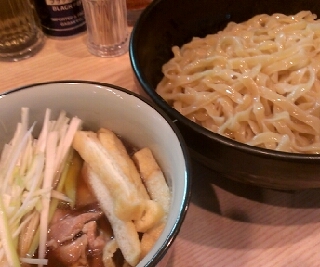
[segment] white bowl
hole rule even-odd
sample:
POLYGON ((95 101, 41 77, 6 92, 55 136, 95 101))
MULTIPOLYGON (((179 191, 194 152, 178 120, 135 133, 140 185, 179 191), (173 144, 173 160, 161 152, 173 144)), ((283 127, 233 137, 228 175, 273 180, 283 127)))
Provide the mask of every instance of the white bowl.
POLYGON ((166 255, 179 231, 187 210, 190 197, 190 165, 186 147, 177 128, 165 114, 149 101, 127 90, 108 84, 102 84, 79 81, 63 81, 31 85, 13 90, 0 95, 0 150, 12 137, 17 123, 20 119, 20 113, 21 107, 30 107, 30 121, 38 121, 38 131, 43 120, 45 108, 51 108, 55 116, 63 109, 71 116, 77 116, 84 121, 84 128, 92 130, 96 130, 101 127, 107 127, 123 137, 137 147, 146 146, 150 147, 164 172, 172 193, 172 201, 170 211, 165 229, 153 248, 138 266, 164 266, 167 259, 166 255))

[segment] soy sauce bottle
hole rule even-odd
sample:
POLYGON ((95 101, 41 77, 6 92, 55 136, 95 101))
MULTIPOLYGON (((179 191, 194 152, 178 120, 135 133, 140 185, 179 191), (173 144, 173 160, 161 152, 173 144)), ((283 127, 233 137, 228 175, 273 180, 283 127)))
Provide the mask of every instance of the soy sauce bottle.
POLYGON ((33 0, 36 12, 40 20, 41 25, 43 32, 48 35, 55 36, 70 36, 82 32, 86 30, 86 25, 82 2, 81 0, 33 0))

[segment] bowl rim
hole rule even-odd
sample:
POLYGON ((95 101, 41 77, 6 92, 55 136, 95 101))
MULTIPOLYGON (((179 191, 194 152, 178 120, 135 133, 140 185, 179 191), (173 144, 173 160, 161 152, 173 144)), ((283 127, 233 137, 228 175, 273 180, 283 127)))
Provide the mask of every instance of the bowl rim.
POLYGON ((155 88, 153 89, 152 85, 147 81, 145 74, 140 71, 141 67, 141 63, 138 57, 137 52, 139 39, 144 32, 140 25, 146 24, 150 13, 155 12, 156 6, 161 3, 161 0, 154 0, 142 13, 132 30, 129 42, 129 57, 132 68, 138 82, 144 91, 152 100, 156 104, 170 116, 173 117, 173 121, 182 123, 197 133, 223 145, 248 154, 263 158, 271 158, 276 160, 297 161, 308 161, 312 160, 316 161, 320 161, 320 154, 302 153, 287 152, 252 146, 237 141, 211 131, 188 119, 167 103, 160 95, 156 93, 155 88))
POLYGON ((155 110, 158 114, 164 118, 170 127, 177 137, 180 143, 181 150, 184 158, 185 164, 185 187, 183 195, 183 200, 181 204, 173 227, 166 238, 165 241, 159 248, 156 252, 144 266, 149 267, 156 266, 159 261, 164 257, 178 235, 183 222, 190 205, 191 197, 192 173, 191 159, 188 151, 187 146, 178 128, 164 111, 147 98, 125 88, 109 83, 105 83, 92 81, 78 80, 58 80, 56 81, 51 81, 35 83, 32 83, 8 90, 0 94, 0 99, 4 96, 16 93, 22 90, 27 90, 34 87, 41 86, 56 84, 87 84, 95 86, 108 87, 112 89, 117 90, 137 98, 141 101, 148 105, 155 110))

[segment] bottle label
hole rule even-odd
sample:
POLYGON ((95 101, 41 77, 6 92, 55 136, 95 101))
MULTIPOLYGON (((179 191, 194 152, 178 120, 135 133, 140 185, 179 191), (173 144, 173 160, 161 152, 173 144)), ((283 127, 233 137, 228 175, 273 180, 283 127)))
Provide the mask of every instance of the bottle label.
POLYGON ((38 7, 38 12, 44 32, 50 35, 59 36, 66 36, 75 34, 86 30, 86 25, 84 13, 81 0, 46 0, 46 5, 42 7, 38 7))

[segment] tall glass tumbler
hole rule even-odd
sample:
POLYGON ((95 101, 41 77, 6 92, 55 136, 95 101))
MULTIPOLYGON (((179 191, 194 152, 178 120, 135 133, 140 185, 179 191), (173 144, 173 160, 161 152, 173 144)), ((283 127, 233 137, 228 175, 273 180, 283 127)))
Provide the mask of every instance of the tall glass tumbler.
POLYGON ((45 36, 39 27, 35 17, 34 9, 29 0, 0 0, 0 60, 7 61, 17 61, 32 56, 40 50, 44 44, 45 36))
POLYGON ((82 0, 87 26, 87 44, 89 52, 96 56, 105 57, 113 57, 122 55, 128 51, 128 40, 127 17, 127 13, 126 0, 82 0))

